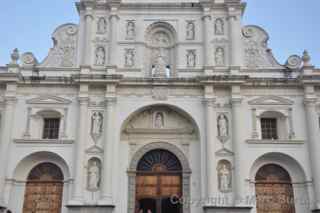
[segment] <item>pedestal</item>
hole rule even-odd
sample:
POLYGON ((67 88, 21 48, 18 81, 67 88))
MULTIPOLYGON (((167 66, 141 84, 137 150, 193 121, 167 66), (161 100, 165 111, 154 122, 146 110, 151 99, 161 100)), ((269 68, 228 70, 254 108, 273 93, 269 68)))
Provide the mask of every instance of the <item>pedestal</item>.
POLYGON ((204 206, 203 208, 205 213, 250 213, 252 209, 252 207, 251 206, 241 207, 233 207, 235 206, 225 207, 209 206, 204 206))
POLYGON ((74 205, 69 205, 66 207, 70 210, 67 212, 72 213, 112 213, 115 207, 116 206, 110 205, 101 206, 91 205, 84 205, 80 206, 74 205))

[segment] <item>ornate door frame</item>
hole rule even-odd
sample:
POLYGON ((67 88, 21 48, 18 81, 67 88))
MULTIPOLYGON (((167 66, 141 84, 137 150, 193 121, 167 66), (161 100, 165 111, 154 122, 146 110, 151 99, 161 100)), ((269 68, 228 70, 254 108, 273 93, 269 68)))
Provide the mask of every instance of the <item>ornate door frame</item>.
MULTIPOLYGON (((129 167, 128 174, 128 213, 135 213, 136 191, 136 182, 137 170, 138 164, 140 160, 145 154, 153 150, 159 149, 166 150, 174 154, 179 160, 181 164, 182 168, 182 195, 184 200, 190 199, 190 180, 191 172, 188 160, 184 154, 179 148, 174 145, 168 143, 159 142, 155 143, 151 143, 146 145, 140 149, 134 154, 129 167)), ((183 213, 190 213, 190 205, 186 204, 183 207, 183 213)))

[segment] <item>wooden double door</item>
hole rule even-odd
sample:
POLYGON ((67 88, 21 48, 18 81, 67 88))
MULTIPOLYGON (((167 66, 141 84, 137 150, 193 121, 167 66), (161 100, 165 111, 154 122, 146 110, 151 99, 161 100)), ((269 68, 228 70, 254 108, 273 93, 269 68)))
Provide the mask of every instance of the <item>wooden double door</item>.
POLYGON ((181 166, 179 162, 173 154, 163 150, 157 150, 147 154, 140 162, 138 169, 136 180, 136 213, 182 213, 182 206, 178 199, 182 197, 182 177, 181 166))
POLYGON ((49 163, 43 163, 34 168, 29 175, 26 186, 25 194, 24 199, 23 213, 60 213, 62 205, 63 185, 63 178, 61 170, 53 164, 49 163))
POLYGON ((258 172, 256 178, 256 185, 257 213, 295 213, 294 194, 290 176, 289 175, 286 170, 285 170, 279 166, 271 164, 272 165, 267 165, 261 168, 258 172))

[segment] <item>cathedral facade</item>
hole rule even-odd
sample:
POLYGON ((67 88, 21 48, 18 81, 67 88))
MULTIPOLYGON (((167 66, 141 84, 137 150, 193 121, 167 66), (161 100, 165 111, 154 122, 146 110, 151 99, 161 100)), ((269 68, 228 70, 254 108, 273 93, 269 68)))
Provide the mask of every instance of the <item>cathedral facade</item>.
POLYGON ((241 21, 247 5, 240 0, 86 0, 81 0, 75 4, 80 20, 78 24, 67 23, 58 27, 52 34, 53 46, 44 60, 40 63, 32 52, 20 53, 17 48, 12 52, 10 64, 0 67, 0 212, 13 213, 238 213, 295 213, 320 212, 320 129, 320 70, 314 67, 307 51, 302 54, 289 56, 285 64, 278 63, 268 46, 269 35, 261 27, 252 25, 244 26, 241 21))

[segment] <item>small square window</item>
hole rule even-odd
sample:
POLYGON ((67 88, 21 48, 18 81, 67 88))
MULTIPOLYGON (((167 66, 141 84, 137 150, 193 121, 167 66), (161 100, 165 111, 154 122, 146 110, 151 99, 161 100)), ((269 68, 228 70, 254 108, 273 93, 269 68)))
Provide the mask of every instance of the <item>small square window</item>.
POLYGON ((44 124, 43 135, 43 139, 58 139, 59 137, 60 119, 58 118, 44 118, 44 124))
POLYGON ((277 121, 277 119, 275 118, 261 118, 261 123, 262 139, 273 140, 279 139, 278 138, 277 121))

